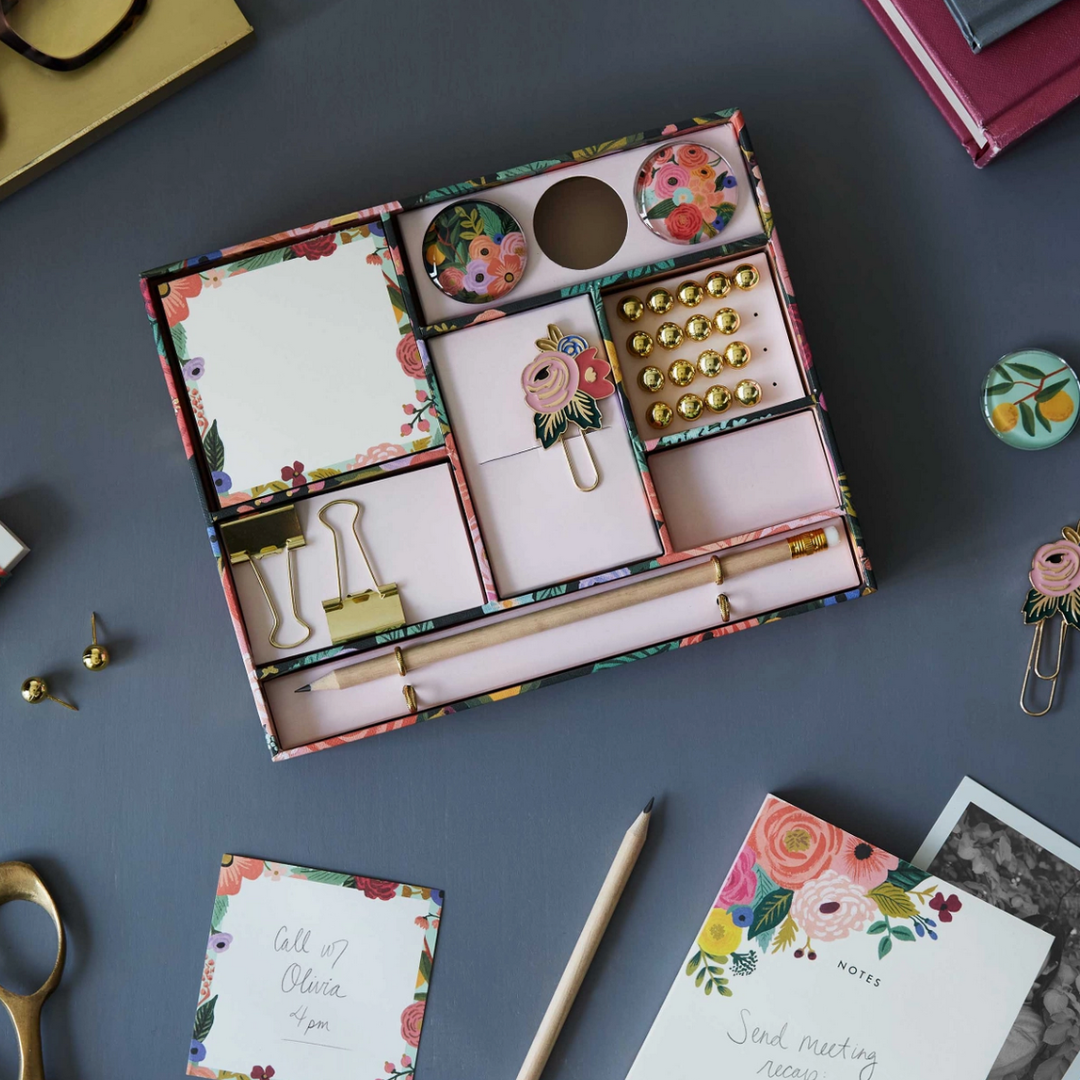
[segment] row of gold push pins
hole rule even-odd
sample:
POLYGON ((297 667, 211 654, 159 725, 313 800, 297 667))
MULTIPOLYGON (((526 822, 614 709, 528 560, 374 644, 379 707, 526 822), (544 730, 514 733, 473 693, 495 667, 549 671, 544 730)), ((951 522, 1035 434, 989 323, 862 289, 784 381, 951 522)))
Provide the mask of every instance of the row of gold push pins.
MULTIPOLYGON (((740 316, 733 308, 720 308, 713 320, 702 314, 693 314, 687 321, 684 328, 673 322, 664 322, 656 331, 655 343, 665 349, 672 350, 681 346, 686 338, 700 344, 710 337, 714 327, 721 335, 730 336, 737 332, 741 324, 740 316)), ((631 333, 626 341, 629 352, 640 359, 645 359, 653 352, 654 338, 648 332, 639 329, 631 333)), ((749 352, 748 346, 741 342, 734 342, 731 346, 749 352)))
POLYGON ((674 295, 667 289, 659 287, 649 292, 644 302, 632 295, 624 297, 619 303, 618 312, 623 321, 635 322, 641 319, 647 310, 658 315, 668 314, 677 301, 687 307, 697 307, 707 296, 716 299, 724 299, 734 287, 746 292, 757 286, 760 281, 760 273, 752 264, 744 263, 735 268, 729 276, 720 271, 713 272, 706 278, 704 286, 693 280, 686 281, 679 285, 674 295))
POLYGON ((720 374, 725 364, 736 370, 743 368, 750 362, 751 352, 744 343, 735 341, 729 344, 722 353, 714 349, 702 350, 696 365, 685 359, 675 359, 669 366, 666 373, 658 367, 650 365, 642 369, 637 380, 640 387, 647 392, 658 393, 668 381, 679 387, 689 386, 699 374, 706 379, 713 379, 720 374))
POLYGON ((683 420, 694 423, 707 411, 716 414, 724 413, 734 403, 747 408, 755 407, 762 400, 762 387, 753 379, 743 379, 736 386, 733 392, 721 383, 711 386, 700 396, 694 393, 683 394, 677 401, 674 409, 665 401, 654 401, 646 411, 646 420, 653 429, 666 429, 677 416, 683 420))

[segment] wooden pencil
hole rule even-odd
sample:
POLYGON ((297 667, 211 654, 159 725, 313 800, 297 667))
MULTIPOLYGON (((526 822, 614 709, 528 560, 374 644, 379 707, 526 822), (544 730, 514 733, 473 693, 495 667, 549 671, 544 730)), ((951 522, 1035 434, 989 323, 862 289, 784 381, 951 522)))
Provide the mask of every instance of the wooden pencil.
POLYGON ((646 838, 654 800, 650 799, 647 805, 627 831, 604 881, 517 1076, 517 1080, 538 1080, 546 1064, 640 853, 646 838))
MULTIPOLYGON (((552 606, 435 640, 401 648, 402 661, 408 671, 436 662, 599 615, 604 614, 695 587, 721 582, 736 575, 819 551, 839 543, 839 534, 835 527, 815 530, 755 548, 712 558, 702 563, 552 606)), ((294 692, 300 692, 344 689, 401 673, 396 653, 388 654, 337 668, 308 685, 297 688, 294 692)))

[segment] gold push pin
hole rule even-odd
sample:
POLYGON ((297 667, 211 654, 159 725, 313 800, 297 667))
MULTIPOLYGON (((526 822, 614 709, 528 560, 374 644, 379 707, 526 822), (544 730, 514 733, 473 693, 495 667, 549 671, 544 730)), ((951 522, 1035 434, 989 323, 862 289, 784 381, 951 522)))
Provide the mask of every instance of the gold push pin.
POLYGON ((750 379, 743 379, 735 386, 734 397, 742 407, 752 407, 760 403, 762 396, 762 389, 759 383, 750 379))
POLYGON ((689 280, 681 283, 677 290, 677 296, 679 301, 684 305, 692 308, 698 306, 705 297, 705 293, 701 285, 694 281, 689 280))
POLYGON ((745 263, 736 267, 732 275, 732 281, 740 290, 747 291, 757 286, 760 280, 760 274, 756 267, 749 263, 745 263))
POLYGON ((647 366, 639 373, 638 380, 639 386, 644 390, 651 393, 655 393, 662 389, 665 382, 665 377, 662 371, 658 368, 654 366, 647 366))
POLYGON ((674 412, 668 404, 662 401, 657 401, 650 406, 646 413, 646 419, 650 426, 656 429, 663 429, 670 425, 674 418, 674 412))
POLYGON ((625 321, 630 322, 635 322, 641 319, 644 313, 645 308, 641 300, 636 296, 631 295, 623 298, 619 303, 617 308, 619 316, 625 321))
POLYGON ((721 354, 715 350, 711 349, 705 349, 699 356, 697 364, 698 369, 703 376, 707 378, 713 378, 719 375, 722 370, 724 362, 721 354))
POLYGON ((668 376, 673 383, 677 386, 682 387, 688 386, 694 379, 696 375, 696 370, 693 364, 684 359, 676 359, 670 366, 668 372, 668 376))
POLYGON ((82 655, 82 663, 87 670, 94 671, 99 671, 107 667, 110 661, 110 654, 106 647, 98 644, 96 626, 96 614, 92 613, 91 617, 92 633, 92 643, 84 651, 82 655))
POLYGON ((708 388, 704 395, 704 405, 713 413, 723 413, 729 408, 732 402, 732 396, 730 390, 722 384, 717 384, 708 388))
POLYGON ((631 334, 627 340, 627 347, 631 353, 639 358, 643 359, 649 356, 653 348, 653 339, 647 332, 640 330, 631 334))
POLYGON ((702 415, 703 407, 702 399, 697 395, 692 393, 688 393, 681 396, 678 400, 676 406, 676 410, 681 418, 686 421, 696 421, 702 415))
POLYGON ((731 289, 731 282, 723 272, 717 271, 710 274, 707 278, 705 284, 705 288, 709 295, 715 299, 721 299, 727 296, 731 289))
POLYGON ((751 361, 751 351, 748 345, 740 341, 733 341, 727 345, 724 351, 724 360, 733 368, 738 369, 743 367, 751 361))
POLYGON ((726 307, 720 309, 715 316, 715 325, 718 332, 725 335, 731 335, 737 331, 740 325, 740 317, 737 312, 733 309, 726 307))
POLYGON ((665 349, 674 349, 679 347, 683 340, 683 329, 676 324, 669 322, 665 322, 658 328, 656 338, 657 342, 665 349))
POLYGON ((37 704, 47 699, 55 702, 73 711, 78 711, 78 707, 53 696, 49 693, 47 683, 44 677, 38 676, 25 680, 21 688, 21 694, 25 701, 32 704, 37 704))
POLYGON ((700 313, 691 316, 686 323, 686 334, 695 341, 701 342, 708 338, 712 331, 712 323, 708 317, 700 313))
POLYGON ((646 305, 654 314, 661 315, 665 314, 670 311, 674 304, 674 299, 669 291, 664 288, 656 288, 649 292, 645 300, 646 305))

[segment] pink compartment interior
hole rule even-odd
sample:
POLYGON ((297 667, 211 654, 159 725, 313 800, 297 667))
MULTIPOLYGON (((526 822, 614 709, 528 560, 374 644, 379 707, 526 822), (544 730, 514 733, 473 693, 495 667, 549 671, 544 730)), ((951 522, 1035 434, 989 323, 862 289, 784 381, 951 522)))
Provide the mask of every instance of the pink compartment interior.
POLYGON ((653 483, 674 548, 684 552, 824 511, 840 509, 839 496, 814 414, 807 410, 719 435, 703 438, 676 448, 651 453, 648 460, 653 483))
POLYGON ((764 251, 628 288, 604 297, 605 312, 618 355, 624 384, 640 437, 651 447, 661 437, 724 420, 730 420, 805 397, 806 391, 797 359, 794 354, 768 256, 764 251), (667 315, 656 315, 647 310, 640 320, 630 323, 618 316, 618 303, 630 294, 644 301, 651 289, 663 287, 674 295, 680 283, 689 280, 703 284, 710 273, 719 270, 728 274, 743 262, 756 266, 762 279, 756 287, 745 292, 733 287, 725 299, 707 298, 692 309, 677 302, 667 315), (723 415, 705 411, 697 421, 685 421, 677 416, 666 429, 654 429, 646 422, 646 410, 658 399, 674 407, 680 395, 689 392, 702 397, 709 386, 720 383, 733 392, 737 383, 747 377, 762 385, 762 403, 749 410, 734 402, 723 415), (752 360, 741 369, 725 366, 720 375, 710 379, 698 373, 691 385, 680 389, 668 380, 660 391, 654 394, 640 387, 637 376, 645 366, 656 365, 667 376, 669 364, 680 358, 695 364, 701 352, 709 348, 721 352, 731 341, 742 341, 750 347, 752 360), (684 328, 691 315, 700 313, 712 318, 724 306, 737 311, 740 317, 740 327, 732 336, 714 331, 701 343, 685 338, 680 348, 669 350, 655 344, 650 356, 644 360, 629 352, 626 341, 635 330, 642 329, 655 337, 660 324, 671 321, 684 328))
MULTIPOLYGON (((548 324, 556 324, 563 333, 579 334, 602 351, 603 345, 591 300, 581 295, 538 309, 475 325, 427 340, 427 348, 433 360, 499 595, 509 597, 573 579, 583 578, 660 555, 662 549, 617 395, 601 400, 604 428, 586 437, 601 472, 601 483, 590 493, 575 488, 562 447, 542 448, 537 441, 532 410, 525 400, 520 373, 540 352, 535 341, 546 336, 548 324)), ((578 429, 572 426, 566 440, 579 477, 584 483, 592 470, 578 429)))
POLYGON ((708 249, 761 233, 763 228, 736 133, 730 122, 674 138, 701 143, 719 152, 727 160, 740 186, 735 214, 714 240, 692 246, 672 243, 654 234, 640 219, 634 200, 634 180, 644 160, 664 143, 642 146, 479 191, 472 197, 501 205, 519 221, 527 240, 528 261, 521 283, 499 300, 484 304, 468 304, 450 299, 433 284, 426 275, 422 246, 425 229, 441 208, 470 195, 405 211, 396 220, 407 260, 410 265, 424 321, 432 323, 553 291, 568 285, 635 267, 708 249), (550 259, 539 246, 532 225, 534 207, 544 192, 554 185, 573 176, 591 176, 608 184, 622 200, 627 216, 626 239, 613 258, 588 270, 567 269, 550 259))
MULTIPOLYGON (((476 570, 470 536, 462 517, 449 464, 443 463, 320 494, 295 503, 307 544, 291 552, 299 613, 312 629, 312 635, 297 648, 277 650, 267 640, 273 620, 251 566, 238 563, 231 568, 256 665, 304 652, 330 647, 332 643, 322 602, 338 595, 333 536, 317 516, 324 506, 338 499, 356 500, 362 508, 358 523, 360 538, 382 584, 397 582, 404 612, 410 624, 481 606, 485 600, 476 570)), ((347 593, 358 593, 373 587, 351 529, 352 506, 336 506, 327 511, 327 518, 336 528, 347 593)), ((267 556, 258 564, 282 617, 278 640, 293 641, 304 632, 292 616, 286 554, 267 556)))
MULTIPOLYGON (((409 673, 407 680, 396 675, 346 690, 296 694, 292 691, 333 669, 356 661, 352 658, 270 680, 264 684, 280 745, 288 749, 405 715, 402 687, 406 681, 414 686, 421 709, 428 709, 660 642, 700 633, 718 624, 717 587, 709 584, 634 606, 432 664, 409 673)), ((776 564, 733 577, 722 587, 731 602, 733 629, 756 616, 799 602, 856 588, 860 580, 851 539, 841 518, 828 522, 839 529, 842 543, 812 556, 776 564)), ((469 629, 472 624, 425 637, 430 640, 469 629)), ((596 586, 599 591, 619 587, 619 582, 596 586)), ((492 617, 496 621, 516 616, 510 612, 492 617)), ((677 567, 650 572, 650 576, 669 573, 677 567)), ((566 601, 545 601, 531 610, 566 601)), ((366 655, 375 656, 393 650, 388 647, 366 655)))

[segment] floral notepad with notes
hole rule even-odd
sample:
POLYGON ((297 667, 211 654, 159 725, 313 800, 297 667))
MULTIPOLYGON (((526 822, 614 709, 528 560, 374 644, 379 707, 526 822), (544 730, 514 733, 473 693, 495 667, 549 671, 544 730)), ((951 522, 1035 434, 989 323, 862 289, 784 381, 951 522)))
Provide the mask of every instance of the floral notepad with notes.
POLYGON ((189 1053, 187 1075, 222 1080, 309 1080, 313 1077, 332 1076, 409 1080, 413 1078, 443 900, 440 890, 226 854, 222 860, 189 1053))
POLYGON ((758 1077, 820 1080, 985 1080, 1053 940, 1043 931, 770 794, 765 801, 629 1073, 629 1080, 688 1074, 750 1080, 758 1077))

